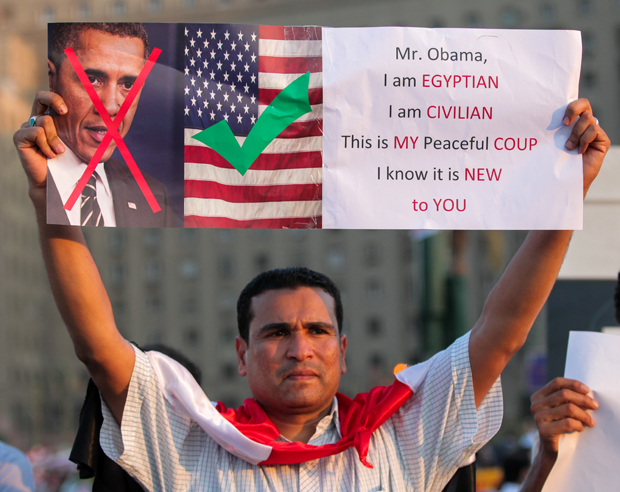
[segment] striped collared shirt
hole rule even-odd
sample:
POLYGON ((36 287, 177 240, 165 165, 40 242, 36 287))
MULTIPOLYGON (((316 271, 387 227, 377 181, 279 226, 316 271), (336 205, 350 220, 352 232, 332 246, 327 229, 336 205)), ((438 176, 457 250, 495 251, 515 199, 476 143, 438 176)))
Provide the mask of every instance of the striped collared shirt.
MULTIPOLYGON (((440 491, 459 467, 471 462, 473 456, 495 433, 501 424, 502 410, 501 388, 498 380, 480 406, 476 410, 468 352, 469 333, 431 359, 429 370, 411 398, 373 434, 367 460, 375 466, 371 469, 362 464, 353 447, 340 454, 296 465, 253 465, 225 451, 191 419, 176 412, 167 401, 145 354, 136 349, 136 360, 120 430, 108 408, 103 404, 104 421, 101 434, 101 447, 149 491, 330 491, 440 491)), ((338 409, 336 405, 320 423, 308 444, 319 445, 337 442, 340 438, 338 426, 338 409)))

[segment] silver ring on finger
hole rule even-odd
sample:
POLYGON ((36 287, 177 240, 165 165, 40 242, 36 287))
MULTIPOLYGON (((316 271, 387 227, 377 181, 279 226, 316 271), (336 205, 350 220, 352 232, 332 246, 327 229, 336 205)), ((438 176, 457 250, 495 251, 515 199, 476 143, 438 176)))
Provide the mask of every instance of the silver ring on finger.
POLYGON ((38 117, 38 116, 34 115, 36 116, 31 116, 29 119, 29 126, 31 127, 35 126, 36 121, 38 117))
POLYGON ((596 121, 596 125, 599 125, 599 121, 598 118, 594 117, 595 121, 596 121))

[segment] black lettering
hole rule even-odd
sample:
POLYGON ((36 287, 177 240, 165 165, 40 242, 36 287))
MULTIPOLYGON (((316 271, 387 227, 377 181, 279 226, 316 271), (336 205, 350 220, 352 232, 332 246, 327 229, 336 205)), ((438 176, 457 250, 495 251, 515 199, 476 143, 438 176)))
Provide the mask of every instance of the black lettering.
POLYGON ((396 59, 398 60, 400 56, 400 59, 411 59, 410 50, 410 48, 406 48, 404 52, 401 51, 399 47, 396 47, 396 59))

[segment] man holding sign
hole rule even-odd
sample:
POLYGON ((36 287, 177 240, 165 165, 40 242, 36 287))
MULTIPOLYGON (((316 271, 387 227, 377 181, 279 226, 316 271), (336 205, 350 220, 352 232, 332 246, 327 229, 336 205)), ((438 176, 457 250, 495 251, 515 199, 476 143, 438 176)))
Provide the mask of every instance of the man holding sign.
MULTIPOLYGON (((13 137, 29 182, 29 192, 36 210, 44 259, 56 301, 74 344, 77 356, 86 366, 105 401, 101 446, 148 490, 441 490, 458 468, 472 461, 474 453, 497 431, 502 416, 498 377, 511 357, 522 346, 555 281, 571 236, 571 231, 535 231, 530 234, 487 299, 483 312, 471 332, 425 363, 403 370, 391 387, 377 388, 352 400, 335 393, 345 369, 346 336, 342 334, 342 307, 339 293, 331 281, 320 274, 303 269, 265 272, 246 286, 237 305, 240 336, 236 339, 239 373, 247 378, 254 398, 236 411, 218 405, 217 411, 189 375, 164 356, 143 354, 122 337, 117 330, 108 296, 79 229, 45 224, 47 157, 53 157, 50 145, 56 134, 44 125, 30 129, 26 123, 13 137)), ((598 172, 611 142, 593 117, 589 102, 581 99, 568 105, 563 124, 574 126, 566 146, 583 154, 584 195, 598 172)), ((58 113, 64 103, 60 95, 41 91, 34 102, 33 115, 39 115, 49 108, 58 113)))
POLYGON ((62 97, 65 105, 50 113, 50 117, 37 114, 29 121, 32 126, 44 126, 48 133, 57 132, 57 137, 50 140, 48 195, 48 222, 59 224, 105 226, 147 226, 154 227, 173 226, 175 221, 165 187, 157 180, 140 172, 122 141, 130 129, 138 105, 141 79, 149 53, 148 35, 143 25, 135 23, 104 24, 55 24, 51 34, 48 65, 50 90, 62 97), (117 145, 121 150, 127 163, 111 158, 117 145), (114 138, 113 123, 119 136, 114 138))
POLYGON ((521 492, 540 492, 558 458, 559 440, 563 434, 582 431, 587 428, 595 427, 595 419, 589 413, 600 406, 597 401, 589 395, 590 389, 582 383, 576 380, 557 377, 531 396, 532 403, 531 410, 538 429, 539 441, 531 467, 521 486, 521 492))

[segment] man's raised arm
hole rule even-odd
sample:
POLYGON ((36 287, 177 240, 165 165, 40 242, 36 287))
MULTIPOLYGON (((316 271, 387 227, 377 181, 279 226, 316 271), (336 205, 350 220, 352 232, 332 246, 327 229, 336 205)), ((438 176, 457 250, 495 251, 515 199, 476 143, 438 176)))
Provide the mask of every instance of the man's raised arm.
MULTIPOLYGON (((534 321, 542 308, 555 282, 568 247, 572 231, 531 231, 526 239, 487 298, 482 314, 472 330, 469 349, 476 406, 480 404, 514 353, 522 347, 534 321)), ((566 146, 569 150, 577 148, 583 157, 584 196, 598 173, 610 144, 609 139, 592 114, 591 106, 587 100, 579 99, 568 106, 563 123, 568 126, 577 120, 566 146)))
POLYGON ((48 92, 39 92, 35 98, 31 115, 38 117, 34 126, 27 122, 14 134, 14 142, 28 179, 30 197, 35 207, 43 256, 54 298, 73 342, 76 355, 85 365, 116 419, 120 423, 134 363, 134 351, 130 344, 121 336, 116 327, 110 302, 96 266, 79 227, 51 225, 46 225, 47 158, 53 158, 65 150, 58 137, 51 117, 43 114, 50 108, 60 114, 66 114, 67 108, 61 96, 48 92))

